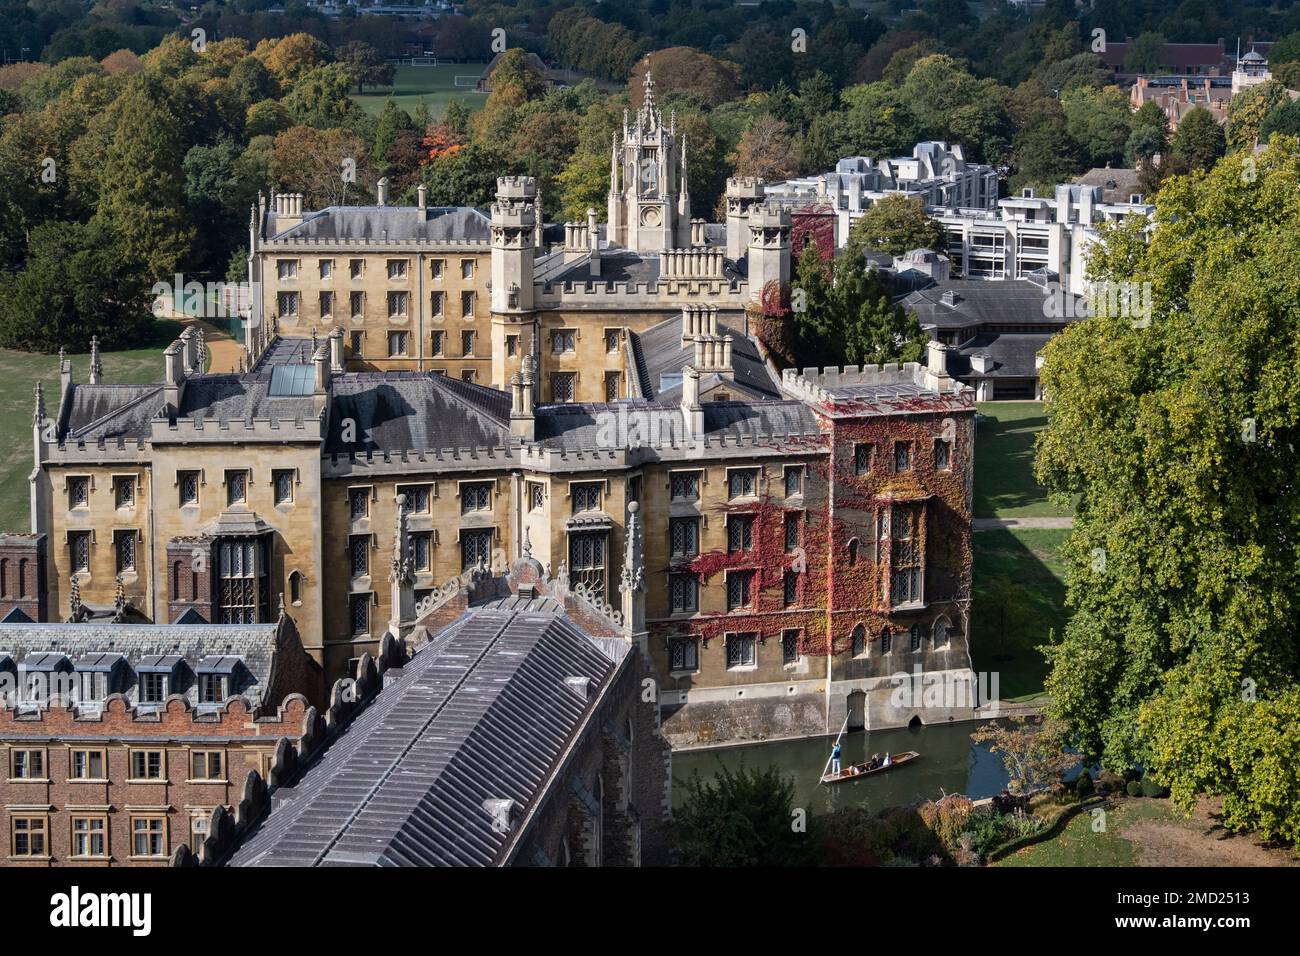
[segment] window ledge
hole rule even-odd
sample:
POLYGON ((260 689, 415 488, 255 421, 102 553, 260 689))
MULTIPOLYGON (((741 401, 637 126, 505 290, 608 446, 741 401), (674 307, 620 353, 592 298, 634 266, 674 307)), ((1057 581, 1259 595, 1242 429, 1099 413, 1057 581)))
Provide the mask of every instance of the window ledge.
POLYGON ((112 782, 110 778, 81 778, 69 777, 67 781, 70 784, 109 784, 112 782))
POLYGON ((754 665, 741 665, 725 668, 729 672, 752 672, 757 671, 758 668, 756 664, 754 665))
POLYGON ((678 678, 698 675, 701 672, 697 669, 695 670, 674 670, 669 672, 670 677, 678 678))
POLYGON ((156 785, 168 783, 168 778, 162 777, 158 778, 128 778, 125 782, 129 784, 152 784, 156 785))
POLYGON ((220 784, 227 785, 229 784, 229 780, 225 778, 191 778, 184 781, 188 784, 220 784))

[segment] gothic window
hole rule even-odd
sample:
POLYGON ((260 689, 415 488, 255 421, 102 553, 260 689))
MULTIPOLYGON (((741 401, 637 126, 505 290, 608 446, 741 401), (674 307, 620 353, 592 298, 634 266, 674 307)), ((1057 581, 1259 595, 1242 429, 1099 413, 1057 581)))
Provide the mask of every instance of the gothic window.
POLYGON ((569 541, 570 575, 571 584, 585 583, 594 593, 603 597, 605 590, 606 536, 605 532, 585 532, 571 534, 569 541))
POLYGON ((601 482, 574 484, 570 491, 573 513, 578 513, 588 511, 598 511, 601 506, 601 482))
POLYGON ((349 509, 352 520, 367 518, 370 498, 369 488, 355 488, 349 490, 349 509))
POLYGON ((441 259, 434 259, 430 261, 431 273, 431 278, 435 280, 442 280, 445 264, 445 260, 441 259))
POLYGON ((69 498, 69 508, 84 507, 88 506, 89 478, 83 477, 75 477, 68 480, 69 498))
POLYGON ((474 316, 475 306, 475 293, 471 291, 465 291, 461 293, 461 311, 462 317, 468 318, 474 316))
POLYGON ((694 671, 698 669, 698 641, 694 638, 676 638, 671 640, 669 647, 670 655, 670 670, 675 671, 694 671))
POLYGON ((440 330, 432 332, 432 343, 431 348, 433 356, 440 356, 444 355, 445 341, 445 332, 440 330))
POLYGON ((728 542, 728 550, 732 552, 752 549, 753 545, 753 531, 755 519, 753 515, 730 515, 727 520, 728 542))
POLYGON ((475 567, 488 567, 490 562, 492 532, 490 528, 480 530, 466 530, 461 532, 462 560, 462 570, 468 570, 475 567))
POLYGON ((369 535, 354 535, 349 537, 349 559, 352 577, 361 577, 369 574, 369 562, 370 540, 369 535))
POLYGON ((950 442, 944 439, 937 439, 934 444, 935 454, 935 466, 937 470, 950 470, 951 466, 951 446, 950 442))
POLYGON ((351 291, 349 297, 350 315, 356 319, 362 318, 364 314, 364 292, 358 291, 351 291))
POLYGON ((318 261, 319 278, 326 281, 332 277, 333 260, 327 259, 322 259, 318 261))
POLYGON ((349 259, 349 272, 350 278, 357 279, 362 277, 364 270, 364 259, 349 259))
POLYGON ((281 280, 291 280, 297 278, 298 264, 297 260, 287 259, 277 260, 277 278, 281 280))
POLYGON ((295 570, 289 576, 290 602, 296 606, 301 604, 301 596, 303 576, 300 572, 295 570))
POLYGON ((922 602, 922 561, 920 535, 920 510, 913 506, 896 506, 891 517, 891 599, 894 606, 922 602))
POLYGON ((799 657, 799 631, 796 629, 787 629, 782 632, 782 648, 783 664, 792 664, 796 663, 799 657))
POLYGON ((545 497, 545 486, 539 482, 530 482, 528 486, 529 492, 529 510, 534 511, 542 509, 544 505, 545 497))
POLYGON ((427 532, 411 535, 411 541, 413 565, 416 571, 427 571, 431 570, 432 533, 427 532))
POLYGON ((859 622, 854 628, 851 634, 851 652, 854 657, 859 657, 865 655, 866 649, 865 626, 859 622))
POLYGON ((462 513, 466 513, 491 510, 491 496, 492 484, 488 481, 478 483, 468 483, 461 486, 462 513))
POLYGON ((671 609, 672 613, 698 612, 698 598, 699 586, 698 577, 694 574, 679 573, 669 575, 671 609))
POLYGON ((576 345, 576 332, 571 329, 562 329, 560 330, 554 330, 551 335, 552 352, 557 354, 562 353, 571 353, 575 351, 576 345))
POLYGON ((796 512, 787 512, 784 517, 784 536, 785 540, 784 547, 787 553, 793 552, 799 547, 800 535, 800 515, 796 512))
POLYGON ((900 473, 910 471, 911 469, 911 443, 905 441, 895 442, 895 471, 900 473))
POLYGON ((617 328, 605 329, 605 346, 607 353, 616 353, 619 348, 620 334, 617 328))
POLYGON ((319 292, 319 310, 321 319, 328 319, 332 317, 334 302, 334 293, 330 291, 319 292))
POLYGON ((756 655, 757 635, 752 633, 730 634, 726 636, 726 646, 727 668, 731 669, 743 667, 752 667, 756 665, 756 655))
POLYGON ((758 477, 757 469, 736 469, 728 473, 728 489, 730 498, 748 497, 757 495, 758 477))
POLYGON ((847 549, 848 561, 849 566, 854 566, 857 564, 859 549, 859 542, 857 538, 853 538, 848 543, 847 549))
POLYGON ((129 508, 134 506, 134 479, 127 477, 123 477, 114 479, 114 492, 116 507, 121 508, 129 508))
POLYGON ((699 472, 674 472, 671 477, 671 496, 675 499, 699 499, 699 472))
POLYGON ((353 635, 362 635, 369 632, 369 622, 371 595, 367 594, 355 594, 350 596, 350 613, 353 635))
POLYGON ((246 502, 248 476, 246 471, 240 470, 226 471, 226 481, 228 504, 232 505, 246 502))
POLYGON ((784 473, 784 491, 787 498, 801 495, 803 490, 803 466, 790 466, 785 468, 784 473))
POLYGON ((445 295, 443 291, 435 291, 431 293, 430 307, 431 315, 435 318, 442 318, 444 315, 444 305, 445 295))
POLYGON ((293 498, 294 471, 290 470, 276 470, 273 474, 275 504, 287 504, 292 502, 293 498))
POLYGON ((462 355, 466 357, 473 356, 475 345, 475 333, 471 330, 462 331, 461 340, 461 347, 462 355))
POLYGON ((910 650, 916 652, 921 649, 923 640, 922 629, 919 624, 913 624, 910 629, 910 650))
POLYGON ((552 385, 553 401, 557 403, 572 403, 575 397, 576 372, 552 373, 552 385))
POLYGON ((871 471, 873 454, 873 445, 869 443, 859 443, 854 446, 854 467, 856 475, 863 475, 867 474, 871 471))
POLYGON ((880 635, 881 649, 882 654, 887 654, 891 652, 892 646, 892 634, 889 628, 885 627, 881 631, 880 635))
POLYGON ((669 523, 670 529, 671 553, 675 557, 693 556, 699 554, 699 520, 695 518, 672 518, 669 523))
POLYGON ((402 508, 404 514, 427 514, 430 510, 431 489, 429 485, 401 486, 397 493, 404 495, 405 499, 402 508))
POLYGON ((262 542, 255 538, 221 538, 217 546, 218 577, 219 581, 217 619, 218 623, 259 623, 265 619, 269 596, 262 542))
POLYGON ((605 401, 610 403, 615 402, 619 399, 621 377, 619 372, 606 372, 604 377, 605 391, 605 401))
POLYGON ((90 532, 86 531, 70 532, 69 539, 71 565, 74 572, 90 572, 90 532))
POLYGON ((745 608, 750 606, 753 598, 752 589, 754 572, 750 570, 730 571, 726 579, 728 608, 730 610, 745 608))
POLYGON ((792 570, 788 569, 784 571, 783 580, 783 593, 784 605, 787 607, 795 606, 798 602, 798 574, 792 570))
POLYGON ((950 629, 950 625, 947 618, 941 617, 935 623, 932 630, 932 643, 935 648, 948 647, 950 639, 949 635, 950 629))
POLYGON ((136 567, 136 547, 137 539, 135 531, 115 532, 115 542, 116 568, 118 573, 134 571, 136 567))

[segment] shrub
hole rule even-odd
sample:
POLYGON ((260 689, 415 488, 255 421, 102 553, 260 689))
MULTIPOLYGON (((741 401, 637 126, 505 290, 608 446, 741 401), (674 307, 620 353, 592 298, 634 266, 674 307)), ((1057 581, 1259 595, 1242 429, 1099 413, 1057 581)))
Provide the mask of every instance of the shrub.
POLYGON ((1096 790, 1101 793, 1110 793, 1123 790, 1125 786, 1125 779, 1121 775, 1109 770, 1104 769, 1099 773, 1096 790))
POLYGON ((1143 796, 1143 789, 1141 783, 1135 780, 1128 782, 1125 789, 1129 797, 1138 797, 1143 796))
POLYGON ((1090 773, 1085 769, 1079 776, 1075 785, 1075 791, 1078 797, 1081 801, 1093 795, 1096 789, 1090 773))
POLYGON ((958 850, 961 836, 966 829, 971 816, 973 804, 969 798, 958 794, 946 796, 940 800, 924 803, 918 809, 918 813, 927 827, 949 852, 958 850))
POLYGON ((1140 789, 1142 796, 1150 798, 1160 798, 1167 797, 1169 792, 1167 788, 1155 782, 1148 777, 1144 777, 1140 783, 1140 789))

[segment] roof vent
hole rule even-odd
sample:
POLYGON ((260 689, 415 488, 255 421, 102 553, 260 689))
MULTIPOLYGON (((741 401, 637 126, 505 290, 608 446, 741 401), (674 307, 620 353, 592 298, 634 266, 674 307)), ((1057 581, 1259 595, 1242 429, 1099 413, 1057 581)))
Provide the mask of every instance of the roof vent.
POLYGON ((514 812, 517 805, 516 801, 510 798, 488 798, 483 801, 482 807, 491 819, 493 831, 503 834, 509 833, 513 829, 514 821, 514 812))
POLYGON ((590 688, 591 678, 583 676, 569 676, 564 679, 566 686, 576 694, 582 700, 588 700, 590 695, 590 688))
POLYGON ((518 588, 518 597, 531 600, 537 596, 536 585, 531 584, 521 584, 518 588))
POLYGON ((941 300, 943 304, 950 307, 954 307, 964 299, 957 291, 949 290, 942 293, 941 300))

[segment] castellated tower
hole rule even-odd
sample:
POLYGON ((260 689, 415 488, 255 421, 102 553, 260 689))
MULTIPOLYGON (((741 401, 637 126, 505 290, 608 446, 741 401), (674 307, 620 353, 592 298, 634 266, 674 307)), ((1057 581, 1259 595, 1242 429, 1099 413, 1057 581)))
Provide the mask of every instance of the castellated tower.
POLYGON ((498 178, 496 199, 490 210, 491 260, 490 302, 492 315, 492 383, 503 388, 518 371, 521 356, 533 350, 537 333, 534 288, 534 265, 536 249, 537 226, 541 218, 538 208, 536 182, 532 177, 514 176, 498 178))
POLYGON ((690 202, 686 183, 685 147, 676 136, 674 116, 666 123, 655 103, 653 78, 648 72, 645 78, 643 102, 631 125, 625 112, 621 140, 616 132, 611 153, 611 183, 607 201, 608 241, 642 253, 652 253, 690 245, 690 202))
POLYGON ((733 261, 738 261, 746 255, 749 243, 748 219, 753 207, 764 204, 765 190, 762 181, 754 177, 741 177, 727 179, 725 194, 726 208, 726 257, 733 261))
POLYGON ((782 288, 786 287, 791 279, 790 239, 791 225, 790 212, 786 207, 774 205, 757 205, 752 208, 748 217, 749 236, 748 259, 748 283, 752 300, 759 301, 766 285, 772 281, 782 288))

